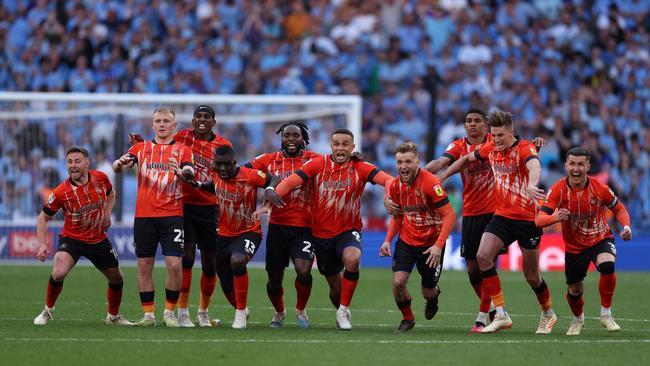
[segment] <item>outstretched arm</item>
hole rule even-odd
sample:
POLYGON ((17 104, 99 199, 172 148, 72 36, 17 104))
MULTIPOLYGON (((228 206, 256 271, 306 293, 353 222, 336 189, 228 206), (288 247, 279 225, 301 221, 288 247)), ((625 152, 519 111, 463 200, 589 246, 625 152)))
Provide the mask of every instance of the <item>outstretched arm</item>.
POLYGON ((425 169, 430 172, 435 174, 437 172, 443 168, 450 166, 451 160, 448 156, 442 156, 439 158, 431 161, 425 165, 425 169))
POLYGON ((441 184, 449 177, 455 174, 464 168, 467 163, 473 162, 477 160, 475 154, 471 153, 463 156, 452 164, 449 168, 445 170, 442 174, 438 176, 441 184))

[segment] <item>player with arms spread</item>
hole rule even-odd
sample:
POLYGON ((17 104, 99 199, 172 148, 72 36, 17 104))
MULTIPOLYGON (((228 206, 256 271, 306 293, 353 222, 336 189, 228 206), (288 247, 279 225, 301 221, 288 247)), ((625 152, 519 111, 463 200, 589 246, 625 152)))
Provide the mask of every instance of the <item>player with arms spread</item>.
POLYGON ((391 242, 395 235, 399 234, 395 249, 392 268, 393 272, 393 292, 396 304, 404 317, 396 331, 405 332, 411 330, 415 325, 414 315, 411 309, 412 298, 407 287, 408 278, 415 264, 421 276, 422 295, 426 299, 425 318, 431 320, 438 311, 438 299, 440 292, 438 285, 442 269, 445 243, 454 225, 456 216, 438 179, 431 173, 418 167, 419 162, 417 145, 412 142, 406 142, 399 145, 396 151, 396 162, 398 177, 390 186, 390 194, 392 201, 400 207, 405 214, 392 217, 386 238, 379 251, 379 256, 391 256, 391 242))
POLYGON ((495 180, 495 189, 482 195, 496 195, 496 205, 494 218, 487 225, 481 238, 477 258, 483 279, 482 284, 495 306, 497 313, 493 322, 481 330, 482 334, 512 327, 512 322, 505 310, 505 303, 500 281, 495 265, 495 258, 503 248, 517 240, 522 253, 522 265, 525 278, 535 293, 542 309, 537 334, 549 334, 558 319, 551 306, 550 291, 539 270, 539 247, 542 231, 534 225, 538 201, 544 198, 543 191, 537 187, 541 174, 541 169, 536 148, 531 142, 518 138, 514 133, 514 127, 511 113, 496 111, 490 114, 488 118, 493 141, 484 145, 470 154, 465 155, 452 164, 441 176, 441 181, 461 170, 468 163, 479 161, 489 161, 495 180))
MULTIPOLYGON (((310 185, 306 184, 298 187, 286 196, 282 207, 275 208, 270 218, 266 242, 266 270, 268 275, 267 292, 275 311, 270 324, 272 328, 282 328, 286 314, 283 297, 284 291, 282 286, 284 270, 292 260, 296 273, 296 278, 294 283, 297 295, 296 307, 296 321, 299 328, 309 328, 309 322, 306 307, 311 292, 313 279, 311 273, 314 256, 311 231, 311 208, 309 201, 311 194, 310 185)), ((281 138, 281 147, 280 151, 260 155, 245 165, 272 175, 277 175, 282 179, 303 168, 304 163, 321 155, 305 149, 309 142, 308 127, 298 122, 290 122, 281 126, 276 132, 281 138)), ((272 191, 275 187, 268 187, 265 195, 270 199, 274 199, 272 191)))
POLYGON ((56 301, 63 288, 63 280, 75 265, 81 256, 88 258, 108 279, 107 299, 108 303, 108 313, 105 320, 105 324, 133 325, 119 313, 122 296, 123 278, 118 262, 117 255, 106 235, 106 231, 111 225, 110 214, 115 201, 115 193, 108 178, 104 173, 89 169, 90 164, 87 150, 79 147, 72 147, 66 153, 66 161, 69 178, 54 189, 38 217, 37 226, 37 236, 40 246, 36 257, 43 262, 50 254, 47 239, 47 224, 60 208, 64 213, 64 226, 59 239, 57 251, 54 257, 52 273, 47 286, 45 309, 34 319, 34 325, 46 325, 53 316, 56 301))
POLYGON ((569 150, 566 155, 565 166, 567 177, 561 179, 552 186, 536 218, 536 223, 540 228, 557 222, 561 223, 564 242, 566 247, 565 260, 565 275, 568 288, 566 298, 574 316, 566 335, 579 335, 584 325, 583 301, 584 281, 590 263, 593 262, 600 273, 599 291, 601 300, 601 325, 611 332, 619 331, 620 327, 611 315, 611 306, 616 283, 615 265, 616 251, 613 235, 605 215, 605 207, 613 211, 619 224, 624 226, 619 235, 625 242, 631 239, 630 217, 625 207, 609 187, 592 178, 587 176, 590 166, 590 154, 586 149, 578 147, 569 150))
MULTIPOLYGON (((392 179, 389 175, 377 169, 374 165, 351 157, 355 147, 353 133, 346 129, 337 129, 331 135, 331 145, 332 154, 321 158, 315 158, 305 163, 302 169, 298 170, 280 183, 274 191, 282 198, 300 185, 311 184, 313 189, 311 198, 312 212, 312 229, 313 241, 319 272, 326 277, 330 290, 330 299, 337 308, 336 317, 337 327, 342 330, 352 330, 349 307, 358 282, 361 251, 361 236, 362 222, 360 209, 362 196, 366 182, 383 185, 387 191, 392 179)), ((270 212, 270 205, 267 203, 260 211, 270 212)))
POLYGON ((166 292, 166 303, 163 320, 167 327, 179 327, 178 321, 174 312, 179 296, 181 284, 181 259, 184 245, 183 232, 182 180, 175 174, 175 167, 179 166, 188 177, 193 177, 194 173, 192 153, 188 147, 175 141, 173 137, 177 124, 174 111, 168 108, 159 108, 154 111, 152 125, 155 137, 150 141, 138 142, 131 147, 128 152, 113 163, 113 168, 116 173, 121 173, 125 167, 137 165, 138 179, 138 193, 136 203, 134 226, 134 238, 138 270, 138 284, 144 316, 136 325, 143 326, 155 326, 154 305, 154 284, 152 276, 157 248, 160 242, 168 273, 165 286, 166 292))
POLYGON ((232 328, 244 330, 247 326, 247 320, 249 313, 247 306, 248 286, 249 281, 246 265, 253 257, 259 248, 262 238, 260 221, 253 217, 257 203, 257 188, 264 188, 278 183, 279 178, 265 173, 261 171, 238 166, 235 157, 234 150, 228 146, 221 146, 215 150, 214 163, 214 173, 211 182, 192 182, 196 187, 203 190, 215 192, 219 205, 220 214, 217 241, 216 269, 223 288, 234 288, 236 307, 235 315, 232 328))

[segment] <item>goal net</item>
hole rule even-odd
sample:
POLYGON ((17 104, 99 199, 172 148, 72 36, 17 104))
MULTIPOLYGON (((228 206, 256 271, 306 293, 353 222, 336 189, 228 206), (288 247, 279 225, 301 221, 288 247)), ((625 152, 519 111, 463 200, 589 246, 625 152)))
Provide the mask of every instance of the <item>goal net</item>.
POLYGON ((83 146, 91 152, 91 167, 106 172, 116 186, 118 197, 114 213, 118 221, 131 222, 137 187, 136 178, 133 173, 115 176, 111 169, 111 162, 128 149, 127 133, 137 133, 152 139, 151 123, 153 110, 160 106, 172 107, 176 112, 179 130, 190 126, 193 110, 199 104, 209 104, 217 111, 215 131, 233 141, 239 162, 245 162, 261 153, 278 150, 280 141, 274 132, 283 122, 300 120, 310 128, 311 142, 309 149, 325 154, 329 149, 329 134, 335 129, 345 127, 355 133, 357 149, 361 150, 361 98, 357 96, 303 96, 144 94, 7 93, 0 93, 0 217, 6 223, 33 222, 49 192, 67 177, 64 155, 66 149, 74 145, 83 146))

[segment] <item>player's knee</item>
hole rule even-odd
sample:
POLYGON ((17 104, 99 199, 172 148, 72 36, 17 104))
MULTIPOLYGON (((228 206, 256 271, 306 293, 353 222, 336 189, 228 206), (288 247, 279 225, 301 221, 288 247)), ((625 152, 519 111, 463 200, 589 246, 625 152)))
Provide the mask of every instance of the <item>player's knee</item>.
POLYGON ((203 266, 202 267, 202 272, 204 276, 208 277, 212 277, 216 275, 216 266, 205 265, 203 266))
POLYGON ((601 274, 606 275, 615 273, 615 262, 611 261, 605 261, 607 262, 603 262, 598 265, 598 269, 601 274))
POLYGON ((568 285, 568 293, 573 296, 578 296, 582 295, 584 290, 582 281, 577 283, 568 285))
POLYGON ((393 288, 395 291, 400 293, 406 290, 407 288, 407 281, 404 279, 394 279, 393 282, 393 288))
POLYGON ((343 258, 343 261, 345 269, 351 272, 358 272, 359 268, 360 260, 360 256, 357 252, 353 252, 351 253, 346 253, 343 258))
POLYGON ((477 261, 478 265, 481 270, 485 270, 490 268, 493 267, 493 258, 491 255, 479 251, 477 255, 477 261))
POLYGON ((311 273, 311 268, 309 267, 296 267, 296 277, 302 279, 310 279, 312 278, 311 273))
POLYGON ((53 270, 52 274, 51 275, 52 279, 57 282, 63 282, 67 274, 67 271, 57 270, 53 270))
POLYGON ((248 261, 248 259, 245 255, 237 253, 236 253, 231 256, 231 266, 232 270, 245 268, 248 261))
POLYGON ((310 272, 309 271, 305 273, 298 272, 296 277, 296 281, 304 286, 311 286, 313 282, 313 278, 310 272))

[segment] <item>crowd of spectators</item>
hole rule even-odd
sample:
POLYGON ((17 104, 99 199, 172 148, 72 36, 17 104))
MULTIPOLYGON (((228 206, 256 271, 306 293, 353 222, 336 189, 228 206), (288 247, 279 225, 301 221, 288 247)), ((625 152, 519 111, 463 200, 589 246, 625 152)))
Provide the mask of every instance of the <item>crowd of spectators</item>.
MULTIPOLYGON (((393 171, 393 149, 399 141, 412 140, 438 157, 451 140, 463 136, 464 112, 471 107, 508 110, 514 114, 518 133, 524 137, 542 136, 550 142, 540 154, 544 172, 542 182, 548 186, 563 174, 563 153, 573 145, 583 145, 593 153, 592 172, 618 192, 638 225, 650 222, 650 66, 650 2, 642 0, 473 0, 315 0, 293 1, 213 0, 209 1, 117 0, 34 1, 0 0, 0 90, 53 92, 124 93, 299 94, 358 94, 363 96, 363 142, 365 158, 393 171), (435 146, 426 146, 430 132, 435 139, 435 146)), ((107 163, 116 157, 112 141, 113 122, 89 118, 63 119, 3 119, 0 137, 0 220, 37 214, 44 194, 65 176, 62 156, 64 148, 74 143, 92 148, 95 162, 108 169, 107 163)), ((239 144, 240 162, 265 149, 277 148, 276 138, 259 140, 273 128, 261 126, 250 128, 222 127, 224 135, 239 144)), ((315 150, 327 150, 327 134, 319 130, 337 121, 310 120, 315 150)), ((452 180, 449 188, 455 207, 460 208, 459 180, 452 180)), ((379 199, 370 203, 367 215, 383 217, 379 199)), ((126 127, 136 129, 143 124, 137 121, 126 127)))

